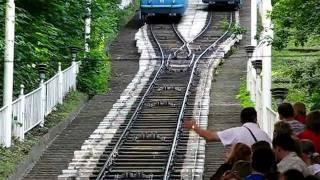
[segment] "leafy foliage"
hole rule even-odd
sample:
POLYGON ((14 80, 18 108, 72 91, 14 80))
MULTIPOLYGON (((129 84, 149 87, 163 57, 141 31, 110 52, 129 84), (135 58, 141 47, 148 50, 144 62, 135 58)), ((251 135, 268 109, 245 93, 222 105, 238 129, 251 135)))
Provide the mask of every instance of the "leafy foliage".
POLYGON ((230 32, 231 33, 235 35, 235 36, 243 34, 247 32, 247 29, 245 27, 238 25, 240 24, 235 23, 231 23, 231 26, 230 23, 225 17, 221 22, 221 26, 225 32, 226 31, 229 30, 230 32))
POLYGON ((92 96, 98 93, 105 92, 107 87, 107 83, 109 76, 110 69, 107 57, 100 51, 91 51, 88 55, 88 57, 83 60, 78 78, 79 88, 78 86, 79 90, 80 90, 89 94, 89 96, 92 96))
POLYGON ((289 93, 287 99, 290 102, 296 102, 300 101, 305 103, 309 109, 311 108, 320 102, 320 96, 319 92, 320 84, 320 52, 311 52, 307 53, 303 52, 291 51, 287 50, 279 51, 273 50, 273 56, 272 69, 273 67, 272 77, 275 82, 273 84, 274 87, 286 87, 289 89, 289 93))
POLYGON ((249 93, 246 88, 246 81, 242 78, 240 82, 240 86, 238 95, 236 97, 240 102, 240 104, 243 108, 248 107, 253 107, 256 105, 251 101, 249 93))
POLYGON ((313 35, 320 35, 320 1, 318 0, 273 0, 273 10, 271 16, 275 25, 275 30, 274 45, 277 49, 281 49, 285 48, 290 40, 293 40, 294 44, 304 46, 308 39, 307 37, 313 35))
POLYGON ((109 78, 110 68, 109 57, 105 55, 108 46, 116 36, 120 26, 128 17, 132 16, 136 6, 129 7, 128 9, 124 10, 119 9, 118 5, 116 1, 95 0, 92 5, 92 30, 90 46, 92 50, 83 61, 80 71, 78 81, 79 79, 79 86, 78 86, 80 90, 87 93, 91 96, 96 94, 101 93, 106 91, 108 86, 107 82, 109 78))
MULTIPOLYGON (((58 67, 56 62, 61 61, 64 68, 70 65, 70 61, 68 49, 67 47, 71 45, 82 46, 83 21, 81 17, 83 16, 83 2, 81 1, 71 0, 67 2, 60 0, 16 0, 16 17, 15 32, 16 36, 15 41, 15 57, 14 88, 14 94, 16 97, 19 93, 20 83, 25 85, 26 92, 29 92, 37 87, 39 83, 38 73, 36 68, 36 64, 41 63, 45 63, 48 65, 46 77, 50 77, 57 72, 58 67)), ((0 4, 0 47, 4 48, 4 12, 5 3, 0 4)), ((3 80, 3 61, 0 62, 0 79, 3 80)), ((4 59, 3 50, 0 53, 0 59, 4 59)), ((0 83, 0 95, 2 95, 2 83, 0 83)))
MULTIPOLYGON (((62 62, 63 68, 70 65, 68 46, 74 46, 83 47, 83 33, 84 1, 70 0, 66 1, 60 0, 15 0, 16 6, 15 68, 14 75, 14 83, 15 97, 19 92, 19 88, 20 84, 24 84, 27 92, 32 90, 38 87, 39 80, 36 65, 41 62, 47 64, 48 70, 46 77, 51 77, 57 70, 58 61, 62 62)), ((105 51, 106 47, 115 37, 120 25, 125 20, 132 15, 136 7, 134 6, 124 10, 120 10, 117 5, 118 1, 108 0, 96 0, 92 2, 92 30, 90 47, 92 51, 87 55, 88 59, 84 59, 79 78, 79 88, 91 95, 107 90, 107 83, 110 70, 110 65, 105 51)), ((23 143, 15 141, 13 146, 9 149, 0 147, 0 179, 7 178, 9 174, 13 172, 16 166, 30 150, 32 146, 37 143, 39 138, 48 132, 48 128, 53 126, 69 114, 78 102, 79 98, 85 95, 77 93, 76 95, 70 93, 67 99, 71 98, 70 102, 57 107, 59 111, 52 114, 47 117, 44 128, 37 128, 27 135, 27 140, 23 143)), ((5 3, 0 0, 0 59, 3 59, 4 37, 5 3)), ((3 80, 3 61, 0 61, 0 80, 3 80)), ((3 85, 0 81, 0 101, 2 93, 3 85)), ((80 57, 84 54, 79 53, 80 57)))
MULTIPOLYGON (((59 0, 16 0, 16 18, 15 61, 14 84, 14 95, 18 97, 20 84, 24 84, 26 94, 37 87, 39 83, 38 72, 35 66, 39 63, 45 63, 48 65, 46 77, 48 78, 57 72, 58 66, 58 61, 62 62, 63 69, 71 64, 70 60, 68 46, 74 46, 83 47, 83 35, 85 7, 85 1, 71 0, 67 1, 59 0)), ((119 9, 118 5, 118 1, 108 0, 96 0, 92 2, 92 29, 90 45, 91 49, 96 52, 101 51, 97 54, 105 53, 106 46, 112 41, 116 34, 122 21, 132 15, 135 6, 124 10, 119 9)), ((4 49, 4 19, 5 5, 1 0, 0 7, 0 49, 4 49)), ((3 80, 3 61, 0 61, 0 80, 3 80)), ((2 95, 3 84, 0 82, 0 103, 2 95)), ((4 59, 2 50, 0 53, 0 59, 4 59)), ((79 53, 80 58, 84 53, 79 53)), ((105 59, 99 59, 102 61, 106 62, 105 59)), ((104 69, 98 72, 105 72, 104 69)), ((80 73, 87 73, 85 71, 80 73)))

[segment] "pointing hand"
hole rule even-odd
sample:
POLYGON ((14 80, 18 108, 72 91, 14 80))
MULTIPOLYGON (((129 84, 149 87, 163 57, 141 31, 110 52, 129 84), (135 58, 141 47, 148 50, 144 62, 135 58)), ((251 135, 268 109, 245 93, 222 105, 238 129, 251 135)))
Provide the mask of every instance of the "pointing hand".
POLYGON ((192 119, 190 118, 186 118, 184 121, 183 127, 187 129, 193 129, 197 126, 196 122, 192 119))

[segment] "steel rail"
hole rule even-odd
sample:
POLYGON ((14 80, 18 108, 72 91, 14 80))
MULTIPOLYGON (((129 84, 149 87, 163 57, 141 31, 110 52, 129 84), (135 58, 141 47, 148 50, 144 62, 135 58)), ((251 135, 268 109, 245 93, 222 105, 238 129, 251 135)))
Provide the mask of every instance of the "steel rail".
POLYGON ((124 137, 128 134, 128 131, 131 127, 137 115, 141 109, 141 108, 144 103, 147 96, 154 85, 156 80, 163 69, 165 63, 164 54, 160 44, 152 30, 152 26, 148 26, 150 27, 150 31, 152 35, 153 38, 158 46, 159 49, 161 53, 161 65, 155 76, 150 84, 148 88, 141 99, 141 100, 138 105, 130 119, 128 123, 118 140, 104 165, 100 171, 96 179, 99 180, 104 178, 106 169, 110 167, 111 164, 112 166, 112 161, 115 156, 117 156, 117 152, 119 147, 123 142, 124 141, 124 137))
MULTIPOLYGON (((195 151, 194 161, 193 166, 194 167, 196 166, 196 162, 198 154, 198 151, 200 143, 200 137, 201 136, 197 135, 197 147, 195 151)), ((200 120, 202 112, 201 113, 202 109, 202 101, 199 102, 199 108, 200 106, 197 120, 197 124, 201 123, 200 122, 200 120)), ((190 180, 194 180, 195 178, 195 171, 192 171, 192 177, 191 177, 192 179, 190 180)), ((203 91, 201 96, 200 98, 201 100, 204 96, 204 93, 206 92, 203 91)), ((231 25, 231 24, 230 22, 228 29, 230 29, 231 25)), ((208 76, 206 76, 206 80, 205 83, 208 79, 208 76)), ((217 49, 214 53, 215 53, 219 50, 217 49)))
POLYGON ((184 39, 180 33, 176 28, 174 24, 172 24, 172 27, 175 32, 177 35, 183 42, 184 43, 183 46, 182 46, 173 53, 173 55, 176 59, 177 55, 177 53, 183 49, 185 46, 188 52, 188 56, 187 54, 188 59, 190 57, 192 53, 191 50, 187 44, 189 43, 184 39))
POLYGON ((204 32, 207 31, 207 30, 211 24, 213 15, 213 12, 210 12, 210 16, 208 22, 210 23, 206 23, 208 24, 204 27, 206 28, 202 28, 204 29, 193 39, 189 42, 187 43, 189 44, 193 42, 193 41, 197 39, 202 35, 203 35, 204 32))
MULTIPOLYGON (((187 55, 188 59, 192 54, 190 47, 189 47, 192 42, 197 39, 202 35, 203 35, 204 31, 205 33, 206 31, 211 24, 212 20, 213 14, 211 11, 210 14, 209 19, 207 25, 203 28, 201 32, 190 41, 188 42, 184 40, 185 39, 181 37, 183 40, 184 44, 184 45, 179 48, 179 49, 174 52, 174 57, 176 57, 176 54, 180 51, 186 46, 186 47, 188 51, 188 57, 187 55)), ((174 29, 176 32, 178 36, 182 36, 181 35, 178 30, 174 27, 174 29)))
POLYGON ((231 13, 229 25, 229 26, 226 32, 213 43, 207 48, 199 55, 194 63, 189 80, 187 88, 185 93, 183 102, 178 119, 178 123, 176 128, 174 140, 172 144, 170 154, 167 163, 165 173, 163 179, 164 180, 168 180, 170 177, 172 168, 172 164, 176 149, 177 144, 177 140, 180 134, 179 132, 180 132, 182 121, 182 119, 184 115, 184 111, 188 97, 190 92, 190 88, 192 83, 195 72, 196 67, 198 62, 205 53, 213 47, 217 45, 220 40, 226 36, 229 31, 231 27, 232 19, 232 11, 231 13))

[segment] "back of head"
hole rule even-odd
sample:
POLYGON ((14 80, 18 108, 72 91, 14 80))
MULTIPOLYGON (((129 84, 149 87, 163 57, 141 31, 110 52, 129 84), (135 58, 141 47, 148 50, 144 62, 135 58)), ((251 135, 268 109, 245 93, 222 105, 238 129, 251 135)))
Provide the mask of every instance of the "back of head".
POLYGON ((294 152, 296 150, 295 146, 295 142, 291 136, 286 134, 281 134, 275 137, 274 138, 272 142, 274 148, 277 147, 279 147, 286 151, 294 152))
POLYGON ((303 180, 320 180, 320 177, 318 176, 312 175, 310 175, 304 178, 306 179, 303 180))
POLYGON ((252 170, 250 161, 246 161, 240 160, 236 162, 235 162, 233 166, 231 171, 236 172, 237 172, 240 177, 243 178, 251 174, 252 170))
POLYGON ((273 165, 276 163, 274 154, 271 148, 258 148, 253 152, 252 159, 252 166, 253 170, 254 170, 261 173, 266 174, 272 171, 273 165))
POLYGON ((306 118, 306 125, 307 129, 309 129, 315 133, 318 134, 320 134, 320 111, 313 111, 309 113, 306 118))
POLYGON ((306 116, 306 107, 304 103, 300 102, 297 102, 293 105, 294 111, 296 114, 297 115, 301 115, 306 116))
POLYGON ((227 163, 232 164, 234 164, 236 161, 241 160, 249 161, 251 156, 251 148, 247 145, 242 143, 238 143, 233 146, 229 157, 227 161, 227 163))
POLYGON ((248 108, 244 108, 241 112, 240 119, 241 119, 241 123, 243 124, 249 122, 251 122, 256 123, 257 119, 257 114, 256 110, 252 107, 246 107, 248 108))
POLYGON ((309 155, 313 155, 311 154, 315 153, 315 147, 312 141, 307 139, 304 139, 300 141, 300 142, 302 153, 309 155))
POLYGON ((283 174, 285 178, 285 180, 304 180, 304 175, 299 171, 295 169, 291 169, 287 171, 283 174))
POLYGON ((289 103, 281 103, 283 104, 279 105, 278 110, 279 115, 283 117, 284 118, 289 118, 294 117, 294 110, 291 104, 289 103))
POLYGON ((267 148, 271 149, 271 147, 269 143, 265 141, 259 141, 255 143, 251 146, 251 148, 252 152, 256 151, 258 149, 263 148, 267 148))
POLYGON ((279 121, 275 123, 274 126, 274 130, 273 135, 274 137, 280 134, 285 134, 292 135, 293 133, 293 132, 290 125, 287 122, 283 121, 279 121))
MULTIPOLYGON (((307 139, 304 139, 300 141, 301 150, 304 155, 304 158, 306 158, 310 159, 312 165, 313 164, 318 164, 320 163, 319 159, 319 155, 316 151, 316 149, 312 141, 307 139)), ((319 167, 320 169, 320 164, 319 167)), ((320 170, 319 171, 320 173, 320 170)))

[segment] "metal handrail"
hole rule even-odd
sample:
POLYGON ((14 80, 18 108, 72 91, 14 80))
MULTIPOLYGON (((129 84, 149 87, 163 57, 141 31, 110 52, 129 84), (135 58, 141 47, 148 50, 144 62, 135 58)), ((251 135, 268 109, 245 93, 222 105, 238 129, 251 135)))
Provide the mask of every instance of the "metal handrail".
POLYGON ((6 109, 9 105, 7 105, 9 104, 5 105, 0 108, 0 112, 6 109))
POLYGON ((212 19, 213 15, 212 11, 211 13, 210 11, 210 17, 208 21, 209 22, 211 23, 208 23, 198 35, 193 39, 189 42, 188 43, 188 44, 192 42, 201 36, 208 28, 211 24, 212 19))
POLYGON ((173 141, 170 153, 166 167, 166 169, 163 180, 168 180, 169 178, 169 174, 171 169, 173 157, 174 156, 177 144, 177 140, 179 135, 180 125, 181 127, 182 119, 184 114, 184 110, 186 105, 187 97, 188 99, 189 92, 192 82, 194 74, 196 67, 197 64, 200 59, 207 51, 213 47, 228 33, 230 28, 231 28, 232 19, 232 15, 231 14, 229 26, 227 31, 219 38, 212 44, 207 48, 199 55, 194 63, 189 81, 184 98, 182 106, 180 112, 178 120, 178 124, 175 133, 174 141, 173 141))

